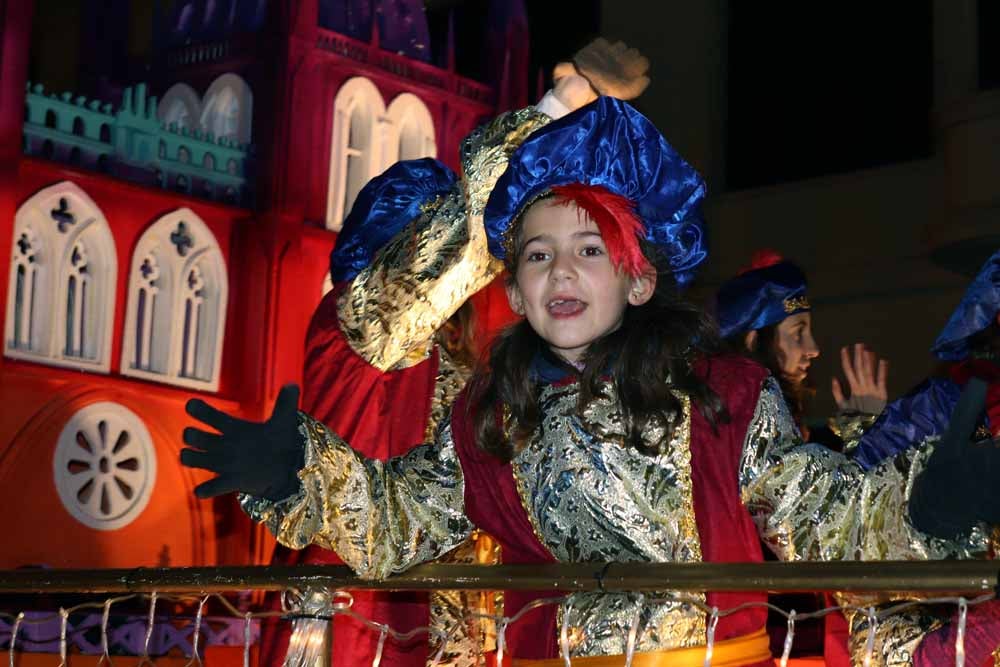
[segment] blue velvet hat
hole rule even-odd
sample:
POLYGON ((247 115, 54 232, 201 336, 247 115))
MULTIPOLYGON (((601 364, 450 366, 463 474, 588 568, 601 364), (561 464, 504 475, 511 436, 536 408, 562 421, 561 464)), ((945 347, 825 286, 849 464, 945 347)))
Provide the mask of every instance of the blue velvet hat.
POLYGON ((932 347, 932 353, 942 360, 955 361, 967 358, 969 354, 968 339, 986 328, 995 321, 1000 309, 1000 250, 985 263, 963 297, 961 301, 932 347))
POLYGON ((554 186, 577 184, 600 186, 633 202, 645 229, 645 238, 665 251, 677 282, 682 285, 690 281, 695 267, 705 260, 707 252, 700 209, 706 190, 700 175, 669 145, 652 123, 627 103, 614 98, 602 97, 594 102, 534 132, 511 156, 508 166, 491 193, 484 212, 484 222, 491 254, 502 260, 506 255, 506 238, 512 225, 531 202, 554 186))
POLYGON ((716 302, 716 314, 721 334, 724 338, 748 332, 779 323, 791 315, 811 310, 806 293, 807 282, 804 273, 791 262, 782 260, 769 265, 746 271, 723 284, 718 292, 716 302))
POLYGON ((330 257, 330 271, 332 280, 336 282, 352 280, 358 273, 369 265, 380 248, 439 198, 447 194, 456 185, 457 177, 447 166, 431 157, 398 162, 370 181, 361 189, 346 219, 330 257))

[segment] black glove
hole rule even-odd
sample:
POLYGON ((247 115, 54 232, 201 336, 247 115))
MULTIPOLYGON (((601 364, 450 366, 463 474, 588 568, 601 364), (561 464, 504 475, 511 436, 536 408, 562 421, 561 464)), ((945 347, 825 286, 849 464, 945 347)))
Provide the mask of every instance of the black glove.
POLYGON ((950 419, 948 428, 929 459, 925 470, 914 482, 909 505, 911 523, 921 531, 936 537, 952 539, 967 533, 978 522, 1000 524, 1000 449, 992 439, 974 444, 971 439, 985 405, 987 384, 977 378, 972 378, 966 385, 950 419))
POLYGON ((286 385, 279 392, 270 418, 262 424, 239 419, 218 410, 199 399, 189 400, 185 408, 189 415, 218 431, 214 433, 189 427, 184 429, 183 441, 193 449, 182 449, 180 459, 183 466, 214 471, 216 477, 196 487, 195 494, 202 499, 234 492, 241 492, 275 501, 283 499, 296 492, 299 482, 296 474, 304 466, 304 446, 297 425, 298 385, 286 385))

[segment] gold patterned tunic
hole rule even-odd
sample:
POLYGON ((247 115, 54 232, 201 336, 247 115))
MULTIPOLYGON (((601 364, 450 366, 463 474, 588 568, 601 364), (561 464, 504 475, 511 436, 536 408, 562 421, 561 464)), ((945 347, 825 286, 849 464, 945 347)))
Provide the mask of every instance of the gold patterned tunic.
MULTIPOLYGON (((573 384, 542 388, 543 421, 513 463, 524 507, 541 543, 561 562, 630 561, 689 562, 702 559, 691 498, 690 431, 685 427, 654 456, 623 446, 622 416, 612 399, 599 398, 576 416, 577 387, 573 384)), ((933 446, 908 452, 867 471, 821 446, 798 444, 795 428, 775 381, 768 379, 761 388, 742 449, 738 478, 714 482, 739 486, 744 505, 766 543, 783 559, 855 560, 974 557, 984 552, 985 536, 978 530, 960 543, 927 538, 909 524, 905 510, 908 491, 933 446)), ((443 554, 464 540, 474 528, 464 510, 464 477, 451 425, 446 422, 434 441, 386 463, 365 459, 323 426, 303 415, 300 430, 307 447, 300 492, 278 504, 258 501, 245 505, 255 519, 264 521, 280 541, 294 547, 315 542, 334 549, 363 577, 382 578, 443 554)), ((703 644, 705 616, 699 610, 679 605, 651 605, 628 593, 580 593, 573 596, 568 623, 574 630, 573 656, 621 654, 630 623, 643 603, 639 650, 647 652, 703 644)), ((657 433, 649 432, 649 443, 658 443, 657 433)), ((685 407, 684 424, 690 424, 690 409, 685 407)))

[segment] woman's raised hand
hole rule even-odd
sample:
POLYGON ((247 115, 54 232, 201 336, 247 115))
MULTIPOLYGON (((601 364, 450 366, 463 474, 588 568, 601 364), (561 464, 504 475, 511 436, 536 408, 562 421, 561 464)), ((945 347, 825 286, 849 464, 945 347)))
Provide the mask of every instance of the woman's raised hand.
POLYGON ((878 358, 876 354, 861 343, 856 343, 853 347, 853 358, 848 347, 841 348, 841 360, 843 372, 848 384, 849 395, 845 395, 842 385, 835 376, 832 380, 832 391, 834 399, 840 411, 851 411, 877 415, 881 413, 888 400, 887 387, 888 361, 878 358))
POLYGON ((270 418, 264 422, 254 422, 240 419, 219 410, 198 399, 189 400, 185 410, 192 417, 215 430, 215 432, 189 427, 183 430, 183 441, 189 448, 182 449, 180 458, 182 465, 211 471, 218 476, 196 487, 195 494, 203 499, 235 492, 240 492, 277 501, 292 495, 298 487, 297 473, 302 468, 304 453, 302 440, 298 431, 297 408, 300 389, 295 385, 286 385, 279 392, 270 418))

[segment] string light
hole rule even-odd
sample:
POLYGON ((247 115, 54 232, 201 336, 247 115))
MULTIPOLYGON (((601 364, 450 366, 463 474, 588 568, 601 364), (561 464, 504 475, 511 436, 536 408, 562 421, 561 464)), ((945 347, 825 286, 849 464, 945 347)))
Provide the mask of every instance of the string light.
POLYGON ((192 639, 192 652, 189 660, 184 667, 192 667, 195 665, 201 667, 202 663, 198 648, 204 608, 210 596, 204 596, 199 603, 195 618, 192 639))
POLYGON ((154 628, 155 620, 155 613, 158 595, 155 591, 150 594, 150 606, 148 616, 147 628, 144 641, 143 651, 139 665, 147 664, 152 665, 152 661, 149 655, 149 648, 154 628))
POLYGON ((630 626, 629 632, 626 644, 626 648, 625 667, 632 667, 633 660, 637 643, 645 598, 644 594, 639 594, 636 603, 636 611, 630 626))
POLYGON ((506 644, 506 630, 508 623, 511 620, 506 617, 500 617, 497 622, 497 665, 503 665, 503 661, 506 644))
POLYGON ((571 663, 569 637, 569 617, 572 606, 571 596, 567 596, 565 605, 562 608, 562 619, 560 631, 560 648, 564 662, 565 667, 571 667, 571 663))
POLYGON ((867 611, 868 631, 863 658, 863 667, 871 667, 874 653, 874 647, 877 627, 878 623, 874 608, 870 606, 867 611))
POLYGON ((109 667, 113 664, 110 655, 108 633, 108 629, 110 618, 110 610, 113 600, 109 599, 104 602, 101 623, 101 646, 102 654, 97 663, 97 667, 99 667, 106 661, 109 667))
POLYGON ((714 651, 715 635, 720 613, 718 607, 712 606, 711 613, 706 632, 706 645, 704 663, 704 667, 711 667, 711 663, 714 651))
POLYGON ((14 622, 11 633, 9 652, 9 667, 15 667, 15 646, 17 634, 21 624, 25 617, 25 612, 19 612, 14 622))
POLYGON ((247 612, 244 617, 245 619, 243 633, 244 642, 243 663, 243 667, 250 667, 251 628, 253 616, 251 612, 247 612))
POLYGON ((968 605, 966 599, 963 597, 959 599, 958 607, 959 609, 959 616, 957 625, 955 645, 955 663, 956 667, 964 667, 965 661, 965 645, 964 645, 966 629, 968 605))
POLYGON ((788 615, 786 636, 784 642, 782 655, 780 661, 780 667, 787 667, 788 662, 793 645, 796 612, 793 608, 788 615))
POLYGON ((69 613, 63 608, 59 608, 60 624, 59 649, 60 660, 59 667, 66 667, 67 663, 67 641, 68 621, 69 613))
MULTIPOLYGON (((732 615, 751 608, 769 608, 788 618, 788 632, 782 662, 790 652, 795 623, 804 619, 818 619, 834 612, 864 613, 869 623, 863 663, 867 667, 872 664, 879 617, 887 617, 913 608, 927 605, 956 604, 958 608, 955 645, 956 667, 964 667, 968 608, 997 598, 994 592, 969 600, 963 597, 910 600, 883 609, 877 613, 873 607, 834 606, 803 614, 794 611, 786 612, 768 603, 749 602, 724 610, 708 606, 697 598, 670 594, 637 600, 637 610, 626 639, 626 666, 629 660, 628 647, 637 645, 644 605, 682 602, 705 611, 709 616, 706 629, 705 666, 710 666, 714 650, 716 629, 720 617, 732 615)), ((23 612, 16 614, 0 612, 0 617, 12 622, 9 651, 9 666, 14 667, 17 635, 23 625, 47 625, 57 618, 60 622, 60 667, 68 667, 69 616, 85 609, 102 609, 102 658, 110 661, 108 621, 112 604, 148 596, 133 594, 98 602, 88 602, 69 608, 60 608, 57 614, 28 616, 23 612)), ((154 664, 148 655, 155 621, 155 610, 158 599, 188 604, 198 602, 198 609, 194 622, 192 658, 185 667, 191 667, 195 660, 201 665, 197 651, 204 608, 209 599, 215 599, 232 617, 243 619, 244 665, 248 660, 253 619, 288 618, 288 611, 245 612, 236 609, 228 599, 218 593, 200 598, 160 595, 154 592, 149 595, 150 607, 140 664, 144 661, 154 664)), ((391 638, 404 643, 421 633, 436 634, 446 640, 462 627, 458 624, 447 632, 429 627, 418 627, 404 634, 363 617, 352 610, 353 599, 347 591, 332 591, 326 599, 334 601, 320 614, 295 613, 294 620, 309 620, 325 625, 335 615, 340 614, 352 617, 380 633, 380 645, 391 638)), ((497 660, 502 660, 506 652, 506 629, 529 612, 542 606, 566 604, 565 596, 537 599, 511 617, 497 617, 482 613, 469 613, 463 621, 484 618, 493 619, 497 624, 497 660)), ((321 633, 314 656, 319 657, 323 638, 321 633)), ((434 659, 440 662, 444 647, 443 643, 434 659)), ((299 667, 314 667, 314 662, 300 663, 299 667)))
POLYGON ((384 647, 388 632, 388 626, 382 626, 374 658, 372 663, 372 667, 380 667, 384 647))

